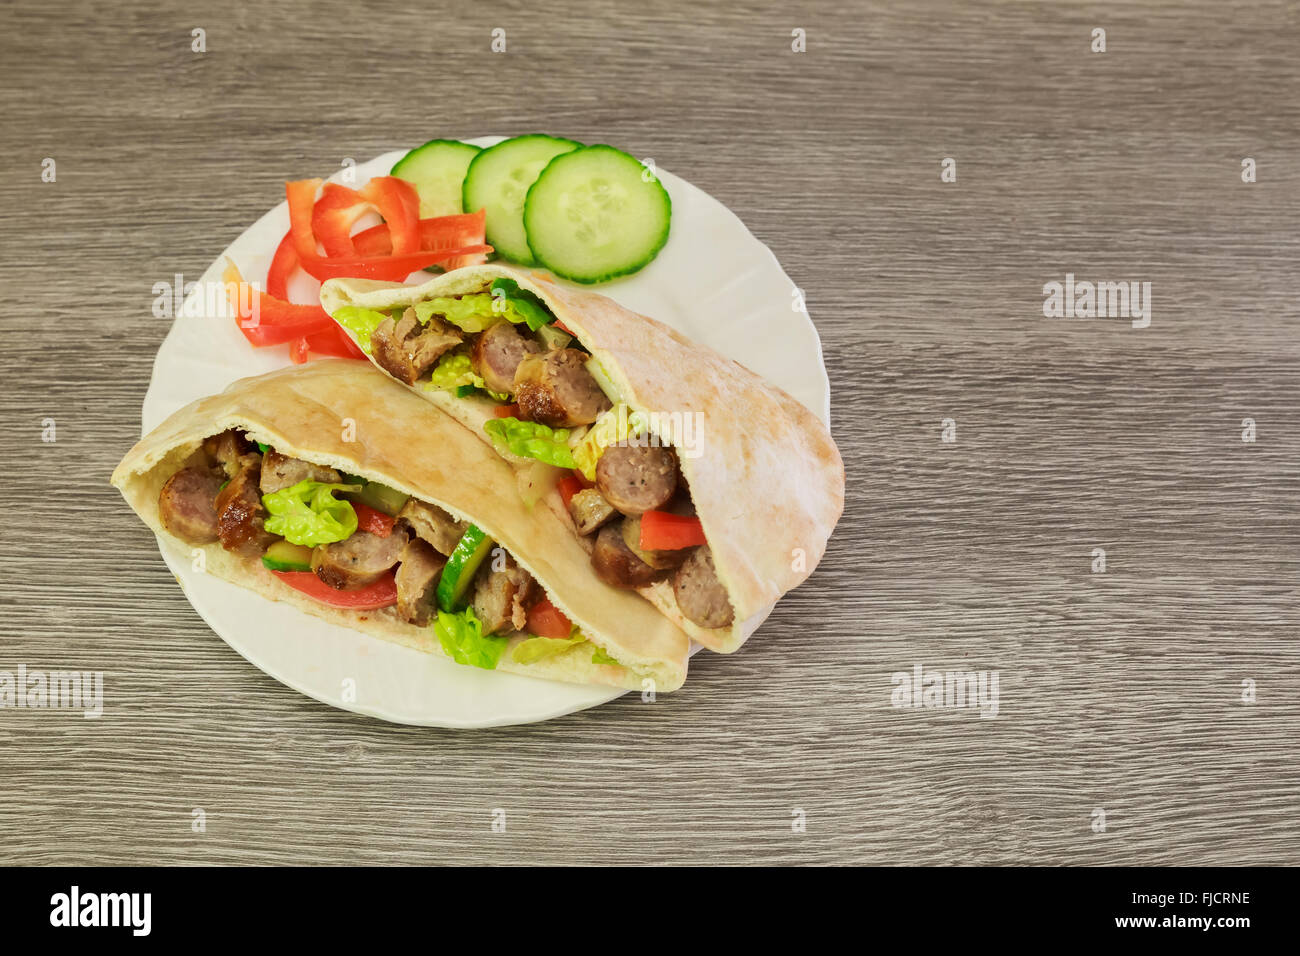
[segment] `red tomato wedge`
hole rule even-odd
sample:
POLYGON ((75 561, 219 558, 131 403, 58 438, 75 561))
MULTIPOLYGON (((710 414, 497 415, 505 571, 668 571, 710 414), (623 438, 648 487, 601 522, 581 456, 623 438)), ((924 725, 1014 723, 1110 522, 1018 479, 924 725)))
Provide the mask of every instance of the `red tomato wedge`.
POLYGON ((332 588, 323 582, 312 572, 297 572, 277 571, 272 573, 290 587, 324 604, 335 607, 357 610, 373 610, 395 605, 397 598, 395 576, 391 572, 365 588, 353 590, 340 590, 332 588))
POLYGON ((498 418, 513 417, 517 417, 520 410, 518 404, 502 404, 494 406, 493 415, 498 418))
POLYGON ((661 511, 646 511, 641 517, 640 546, 643 550, 676 550, 705 544, 706 540, 700 520, 695 516, 683 516, 661 511))
POLYGON ((558 482, 558 489, 561 495, 566 508, 568 508, 571 500, 579 491, 583 490, 583 486, 579 479, 573 475, 569 475, 558 482))
POLYGON ((375 534, 381 537, 388 537, 392 532, 396 519, 362 503, 353 501, 352 505, 358 518, 358 530, 375 534))
POLYGON ((568 638, 572 630, 572 622, 544 596, 527 611, 527 630, 536 636, 554 638, 568 638))

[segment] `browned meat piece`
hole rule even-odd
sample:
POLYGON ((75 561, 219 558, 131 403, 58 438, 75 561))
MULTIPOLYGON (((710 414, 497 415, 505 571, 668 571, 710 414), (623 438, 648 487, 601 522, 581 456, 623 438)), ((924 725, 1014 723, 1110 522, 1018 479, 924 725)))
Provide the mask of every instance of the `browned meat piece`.
POLYGON ((509 322, 501 322, 484 330, 475 341, 471 353, 471 362, 478 375, 483 378, 489 390, 502 394, 513 393, 516 369, 527 354, 540 352, 541 346, 536 341, 523 335, 509 322))
POLYGON ((438 551, 449 556, 469 526, 467 522, 457 522, 444 510, 434 505, 410 497, 396 516, 399 521, 404 521, 415 534, 430 544, 438 551))
POLYGON ((303 480, 337 483, 341 480, 339 473, 334 469, 313 464, 303 460, 289 457, 281 454, 272 449, 267 451, 263 456, 260 480, 260 491, 264 495, 292 486, 303 480))
POLYGON ((708 628, 728 627, 734 619, 734 612, 725 589, 717 577, 710 548, 706 545, 696 547, 674 576, 674 592, 678 605, 684 616, 701 627, 708 628))
POLYGON ((413 384, 445 353, 461 343, 463 335, 434 316, 421 328, 413 308, 408 308, 398 322, 390 318, 381 323, 371 335, 371 349, 376 362, 393 376, 409 385, 413 384))
POLYGON ((255 453, 255 446, 235 430, 231 429, 205 440, 202 447, 204 452, 217 463, 228 478, 233 478, 240 467, 240 460, 246 455, 255 453))
POLYGON ((409 623, 419 626, 427 625, 435 608, 435 593, 446 559, 424 540, 413 538, 404 546, 396 573, 397 606, 400 616, 409 623))
POLYGON ((371 584, 398 563, 408 540, 407 531, 396 528, 386 537, 359 530, 342 541, 316 547, 312 555, 312 568, 319 579, 331 587, 341 590, 355 590, 371 584))
POLYGON ((522 629, 526 626, 526 609, 537 594, 538 587, 531 575, 517 564, 511 556, 505 555, 503 570, 492 570, 498 554, 494 552, 479 571, 475 581, 475 589, 472 605, 475 614, 483 623, 483 634, 522 629))
POLYGON ((621 444, 605 449, 597 463, 596 474, 596 486, 610 504, 624 514, 639 515, 649 510, 658 509, 671 499, 677 487, 678 466, 675 453, 671 448, 642 445, 621 444))
POLYGON ((598 577, 607 584, 622 588, 633 588, 648 584, 661 577, 665 576, 665 572, 653 568, 640 559, 627 545, 622 536, 621 522, 605 525, 597 535, 591 558, 592 565, 598 577))
POLYGON ((593 422, 612 405, 585 367, 589 355, 577 349, 557 349, 542 354, 525 357, 519 364, 514 377, 514 393, 523 417, 553 427, 572 427, 593 422))
POLYGON ((658 570, 677 569, 690 555, 690 548, 667 550, 645 550, 640 547, 641 523, 641 516, 628 516, 622 521, 621 531, 624 542, 634 554, 647 564, 658 570))
POLYGON ((261 555, 275 538, 263 528, 264 514, 259 491, 261 456, 254 451, 244 455, 238 460, 236 473, 216 496, 215 507, 217 515, 218 535, 223 548, 248 556, 261 555))
POLYGON ((159 495, 159 515, 164 528, 173 535, 191 544, 200 545, 218 541, 218 528, 215 502, 222 480, 208 471, 195 468, 185 468, 172 475, 164 485, 159 495))
POLYGON ((603 497, 597 489, 582 489, 573 495, 568 506, 569 513, 579 534, 584 535, 591 534, 617 515, 616 511, 603 497))

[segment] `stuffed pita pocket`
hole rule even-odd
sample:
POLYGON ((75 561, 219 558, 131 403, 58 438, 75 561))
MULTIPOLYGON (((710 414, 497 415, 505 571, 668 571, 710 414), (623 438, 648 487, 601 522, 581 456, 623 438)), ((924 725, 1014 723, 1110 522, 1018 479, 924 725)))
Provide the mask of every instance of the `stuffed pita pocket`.
POLYGON ((591 572, 585 551, 555 514, 522 503, 511 467, 458 424, 366 364, 350 360, 322 360, 238 381, 225 391, 182 408, 142 439, 121 461, 111 480, 152 531, 177 546, 203 551, 205 570, 273 600, 286 601, 317 617, 466 664, 556 680, 640 689, 649 678, 657 691, 675 690, 685 679, 689 642, 682 632, 634 595, 610 589, 591 572))
POLYGON ((493 264, 459 269, 415 286, 353 279, 332 279, 321 286, 321 304, 383 371, 460 421, 518 468, 534 496, 543 496, 581 541, 602 581, 637 591, 704 646, 723 653, 737 649, 752 630, 744 625, 805 579, 817 565, 843 508, 844 474, 840 456, 825 424, 793 398, 743 367, 648 317, 629 311, 605 296, 562 286, 538 274, 493 264))

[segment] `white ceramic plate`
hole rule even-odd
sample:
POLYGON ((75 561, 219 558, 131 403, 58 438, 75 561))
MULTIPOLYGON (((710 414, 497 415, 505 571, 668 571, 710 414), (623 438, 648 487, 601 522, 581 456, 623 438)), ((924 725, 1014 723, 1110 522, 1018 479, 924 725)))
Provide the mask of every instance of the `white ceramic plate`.
MULTIPOLYGON (((193 606, 218 635, 255 666, 290 687, 330 705, 400 723, 444 727, 483 727, 540 721, 610 701, 624 691, 551 682, 464 666, 323 622, 192 569, 187 555, 160 542, 160 549, 193 606)), ((628 307, 654 317, 733 358, 786 390, 828 422, 829 390, 818 335, 807 314, 796 309, 795 287, 770 251, 723 204, 665 170, 657 171, 674 204, 670 239, 656 260, 638 274, 596 288, 628 307)), ((193 400, 222 390, 237 379, 288 365, 287 346, 251 349, 230 318, 205 309, 228 256, 248 281, 262 283, 277 245, 289 227, 287 205, 282 202, 245 231, 209 268, 187 300, 158 352, 142 413, 144 433, 193 400)), ((387 172, 402 153, 398 150, 356 167, 355 186, 387 172)), ((309 294, 318 286, 305 276, 290 295, 309 294)), ((484 137, 470 141, 486 147, 502 137, 484 137)), ((748 623, 756 629, 765 613, 748 623)))

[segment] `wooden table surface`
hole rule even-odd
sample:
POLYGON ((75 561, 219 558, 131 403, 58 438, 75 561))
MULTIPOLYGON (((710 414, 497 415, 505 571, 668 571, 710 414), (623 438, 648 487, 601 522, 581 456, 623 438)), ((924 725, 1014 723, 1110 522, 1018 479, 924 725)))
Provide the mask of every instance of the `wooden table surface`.
POLYGON ((353 2, 115 6, 18 0, 0 12, 0 86, 5 102, 0 273, 4 278, 0 665, 105 671, 105 715, 0 709, 0 863, 671 863, 1116 864, 1300 863, 1298 594, 1300 64, 1297 4, 822 3, 816 6, 586 3, 563 14, 527 2, 375 9, 353 2), (736 656, 699 655, 686 688, 646 706, 635 696, 548 723, 475 733, 405 728, 325 708, 255 670, 202 624, 107 477, 138 433, 141 403, 167 322, 151 316, 154 282, 199 274, 234 237, 282 196, 282 182, 429 139, 532 131, 619 144, 702 187, 738 213, 806 292, 833 386, 833 429, 847 465, 847 508, 822 565, 736 656), (1070 274, 1095 281, 1150 281, 1152 323, 1043 317, 1044 285, 1070 274), (998 671, 999 711, 893 708, 891 675, 915 667, 998 671), (488 52, 494 27, 506 29, 507 53, 488 52), (56 159, 57 181, 41 181, 43 158, 56 159), (806 53, 791 52, 793 29, 806 30, 806 53), (192 52, 192 29, 205 29, 206 53, 192 52), (941 181, 943 159, 956 160, 956 182, 941 181), (941 441, 942 420, 955 420, 956 442, 941 441))

